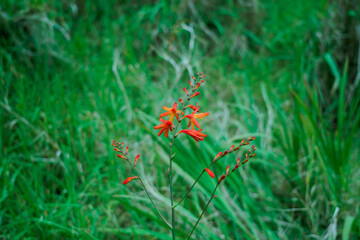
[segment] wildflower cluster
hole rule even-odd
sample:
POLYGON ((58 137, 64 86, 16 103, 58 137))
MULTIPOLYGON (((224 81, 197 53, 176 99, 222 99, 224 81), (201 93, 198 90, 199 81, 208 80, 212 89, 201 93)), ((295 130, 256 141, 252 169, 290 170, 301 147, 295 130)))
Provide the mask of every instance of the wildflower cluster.
MULTIPOLYGON (((233 145, 227 150, 219 152, 209 164, 203 170, 190 188, 179 201, 175 205, 173 197, 174 193, 173 189, 172 170, 172 165, 174 158, 173 148, 176 138, 182 133, 191 137, 197 142, 202 141, 208 136, 203 133, 198 120, 202 120, 210 114, 207 112, 200 113, 198 102, 193 105, 188 102, 201 94, 198 90, 204 82, 204 77, 203 73, 197 73, 197 77, 192 76, 192 79, 189 81, 190 87, 189 89, 183 88, 186 96, 173 103, 172 108, 164 106, 163 107, 164 112, 160 114, 159 118, 160 124, 153 128, 159 131, 157 136, 161 136, 164 132, 165 139, 169 137, 169 132, 174 132, 170 141, 169 160, 169 179, 171 207, 171 225, 157 208, 147 190, 136 168, 137 161, 139 160, 140 154, 137 155, 133 163, 129 159, 128 154, 129 146, 124 149, 124 143, 113 141, 114 150, 118 152, 117 157, 126 160, 131 166, 137 175, 126 178, 123 183, 124 185, 135 179, 139 179, 140 182, 152 204, 160 218, 168 225, 171 230, 173 240, 176 240, 175 217, 175 209, 191 192, 193 188, 205 172, 212 178, 215 178, 215 174, 211 169, 212 165, 214 164, 224 157, 239 150, 241 147, 249 145, 256 137, 250 137, 241 141, 238 146, 233 145), (178 131, 181 121, 186 121, 187 128, 178 131), (178 102, 181 107, 178 110, 178 102)), ((243 162, 241 158, 237 158, 236 165, 231 168, 229 164, 226 168, 226 172, 219 178, 208 202, 187 238, 189 240, 211 201, 216 197, 215 193, 218 186, 230 175, 237 169, 251 159, 256 156, 255 152, 257 148, 254 144, 246 151, 243 162)))
POLYGON ((185 101, 181 98, 177 101, 182 105, 182 110, 177 110, 177 102, 175 102, 171 108, 164 106, 163 105, 163 109, 167 112, 160 114, 159 119, 162 123, 159 125, 154 127, 154 129, 160 129, 158 136, 159 136, 164 132, 165 137, 168 138, 169 130, 171 131, 176 128, 173 123, 174 121, 174 115, 178 124, 186 118, 189 120, 187 128, 192 127, 189 129, 184 129, 174 135, 174 137, 182 133, 186 134, 190 136, 197 141, 203 141, 207 135, 203 133, 199 123, 196 119, 200 120, 209 115, 209 112, 203 113, 199 113, 199 106, 196 102, 196 107, 193 105, 186 105, 189 101, 200 94, 200 92, 195 92, 204 82, 203 78, 206 77, 202 73, 198 73, 198 79, 194 77, 189 82, 191 88, 189 91, 185 88, 183 89, 186 94, 185 101), (181 117, 184 113, 186 109, 191 109, 191 113, 181 117), (168 121, 162 118, 168 116, 169 116, 168 121), (195 125, 196 127, 198 130, 195 129, 195 125))

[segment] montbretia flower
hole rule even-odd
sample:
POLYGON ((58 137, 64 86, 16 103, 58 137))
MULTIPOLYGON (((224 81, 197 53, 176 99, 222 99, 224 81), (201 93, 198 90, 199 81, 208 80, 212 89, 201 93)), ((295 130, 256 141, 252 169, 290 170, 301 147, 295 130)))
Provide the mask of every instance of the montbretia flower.
POLYGON ((213 161, 215 161, 221 156, 223 152, 219 152, 215 157, 213 161))
POLYGON ((160 136, 165 130, 165 137, 168 137, 169 130, 172 131, 174 127, 173 123, 170 121, 165 120, 161 118, 159 120, 163 123, 159 125, 154 127, 154 129, 162 129, 159 132, 158 136, 160 136))
POLYGON ((206 168, 204 169, 212 179, 213 177, 214 179, 215 175, 210 169, 206 168))
POLYGON ((204 113, 196 113, 196 111, 193 111, 192 114, 185 115, 182 119, 187 118, 189 119, 189 123, 187 127, 190 127, 191 124, 192 129, 195 129, 194 125, 195 126, 197 126, 195 127, 200 128, 200 126, 197 120, 195 119, 202 119, 210 114, 208 112, 204 113))
POLYGON ((124 156, 119 154, 116 156, 123 159, 128 159, 124 156))
POLYGON ((230 168, 230 166, 228 164, 226 171, 226 175, 228 175, 230 168))
POLYGON ((190 104, 185 107, 184 109, 188 108, 188 107, 192 109, 193 111, 198 112, 199 112, 199 108, 200 108, 198 104, 198 103, 195 104, 198 106, 194 107, 196 106, 190 104))
POLYGON ((197 130, 189 129, 183 129, 185 130, 181 130, 177 135, 181 133, 184 133, 190 136, 197 141, 197 142, 202 141, 205 139, 203 138, 208 136, 207 135, 202 133, 201 134, 202 129, 197 130))
POLYGON ((134 179, 138 179, 140 177, 135 176, 133 177, 128 177, 123 183, 123 185, 125 185, 134 179))
POLYGON ((177 109, 177 102, 176 102, 174 103, 172 108, 167 108, 169 107, 163 106, 163 108, 166 112, 167 110, 167 112, 160 114, 160 118, 170 115, 169 120, 171 123, 173 120, 174 115, 178 121, 179 115, 179 114, 183 114, 182 111, 178 110, 177 109))
POLYGON ((134 163, 134 167, 136 167, 137 162, 140 156, 139 154, 138 154, 135 159, 134 163))
POLYGON ((222 155, 222 157, 226 156, 228 154, 228 150, 224 151, 224 153, 222 155))
POLYGON ((224 175, 223 175, 219 178, 218 183, 219 184, 224 180, 226 176, 224 175))
POLYGON ((201 92, 197 92, 193 94, 190 98, 190 99, 199 95, 200 93, 201 92))

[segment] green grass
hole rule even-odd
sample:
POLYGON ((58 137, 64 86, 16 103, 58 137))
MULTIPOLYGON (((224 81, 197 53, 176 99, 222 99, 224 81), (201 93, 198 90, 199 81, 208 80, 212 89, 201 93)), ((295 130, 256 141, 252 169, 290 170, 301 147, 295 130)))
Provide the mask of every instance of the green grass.
MULTIPOLYGON (((194 234, 194 239, 357 239, 360 235, 359 207, 360 197, 359 147, 360 96, 358 72, 359 36, 355 29, 360 23, 360 9, 355 1, 245 1, 241 3, 226 0, 221 5, 203 1, 159 1, 156 5, 147 1, 136 4, 129 1, 7 1, 0 2, 0 239, 171 239, 166 225, 158 219, 140 186, 133 182, 124 187, 121 182, 133 173, 126 163, 116 158, 111 146, 111 140, 125 141, 130 147, 130 156, 141 153, 140 172, 145 177, 152 196, 165 216, 169 218, 168 139, 158 137, 153 128, 164 105, 169 106, 182 95, 182 91, 193 72, 203 71, 207 78, 198 100, 202 111, 209 111, 210 115, 201 125, 209 137, 200 145, 181 135, 175 146, 175 199, 179 199, 215 154, 250 135, 257 136, 258 156, 236 174, 232 175, 218 190, 219 197, 212 202, 194 234)), ((216 184, 204 175, 190 196, 177 210, 178 239, 186 238, 216 184)), ((235 164, 236 156, 228 156, 214 167, 215 175, 220 176, 228 164, 235 164)))

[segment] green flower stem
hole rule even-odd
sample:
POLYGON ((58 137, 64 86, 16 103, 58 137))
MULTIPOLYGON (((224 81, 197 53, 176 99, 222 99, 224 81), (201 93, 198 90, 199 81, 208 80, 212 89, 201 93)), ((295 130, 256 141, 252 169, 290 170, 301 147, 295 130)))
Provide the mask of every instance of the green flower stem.
MULTIPOLYGON (((173 206, 174 203, 173 198, 173 185, 172 166, 173 157, 172 156, 173 152, 173 148, 175 141, 178 127, 179 127, 181 120, 178 120, 174 130, 174 133, 170 146, 169 156, 170 164, 169 170, 170 174, 170 190, 171 208, 171 215, 172 233, 172 239, 174 240, 176 239, 175 222, 175 210, 173 206)), ((191 99, 188 97, 185 103, 184 103, 182 111, 180 115, 181 115, 184 113, 185 107, 188 102, 191 99)))
POLYGON ((220 183, 218 182, 216 186, 215 187, 214 191, 213 191, 211 196, 204 209, 199 217, 192 230, 186 239, 190 239, 193 233, 201 219, 207 209, 209 205, 212 200, 217 188, 218 187, 220 183))
POLYGON ((153 206, 156 210, 161 219, 172 229, 173 229, 172 225, 167 221, 158 209, 152 199, 140 176, 138 171, 130 161, 127 157, 126 159, 129 163, 131 166, 133 170, 135 170, 136 173, 139 178, 141 184, 148 197, 151 202, 153 206))
POLYGON ((199 176, 195 181, 188 191, 182 198, 182 199, 173 206, 173 208, 177 208, 175 207, 180 204, 187 196, 188 198, 188 196, 191 192, 193 188, 199 180, 205 171, 204 169, 199 176))

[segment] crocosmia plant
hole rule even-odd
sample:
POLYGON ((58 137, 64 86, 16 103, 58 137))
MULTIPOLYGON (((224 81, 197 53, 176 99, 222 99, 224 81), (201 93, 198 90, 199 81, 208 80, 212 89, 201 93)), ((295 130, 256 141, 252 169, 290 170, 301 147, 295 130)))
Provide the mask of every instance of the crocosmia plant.
POLYGON ((225 181, 227 177, 233 173, 241 166, 247 162, 252 158, 256 156, 255 152, 257 148, 255 145, 249 146, 255 137, 251 136, 241 141, 239 145, 233 145, 228 149, 219 152, 208 165, 204 167, 195 181, 190 187, 188 191, 183 193, 183 197, 175 202, 174 196, 173 179, 173 162, 176 158, 173 148, 175 142, 179 135, 187 135, 198 142, 206 140, 207 135, 203 131, 198 120, 204 119, 209 116, 209 112, 200 112, 200 106, 196 103, 190 104, 190 102, 195 100, 200 94, 199 89, 205 81, 203 73, 197 73, 197 77, 193 77, 189 82, 190 86, 189 89, 184 88, 185 96, 181 98, 170 107, 163 106, 164 112, 159 115, 159 124, 153 128, 158 131, 158 136, 164 135, 167 138, 169 138, 169 169, 170 203, 171 215, 168 220, 159 210, 153 201, 141 178, 137 169, 137 163, 140 158, 138 153, 134 159, 128 155, 129 146, 124 149, 124 143, 118 142, 114 140, 112 144, 119 158, 126 160, 131 166, 135 174, 126 178, 122 183, 125 185, 131 182, 138 181, 141 185, 146 193, 159 217, 165 222, 171 231, 172 239, 176 239, 175 216, 175 209, 184 199, 188 197, 194 187, 204 173, 208 174, 211 178, 215 179, 216 177, 214 173, 211 169, 214 164, 224 157, 237 151, 242 147, 247 147, 246 151, 243 158, 239 157, 234 162, 233 166, 224 167, 224 173, 217 178, 215 187, 209 198, 208 202, 186 238, 190 240, 193 233, 212 200, 216 197, 215 193, 219 185, 225 181), (180 129, 182 120, 187 123, 187 129, 180 129))

